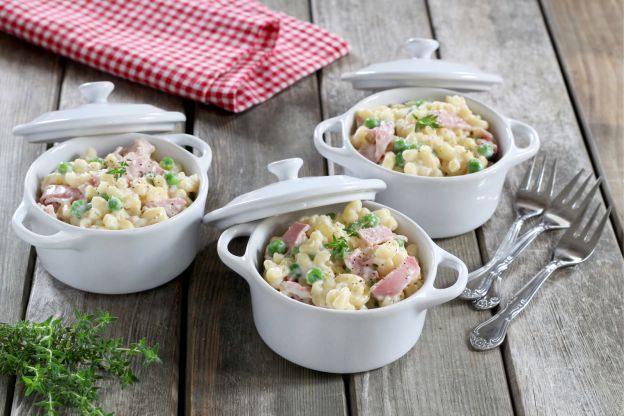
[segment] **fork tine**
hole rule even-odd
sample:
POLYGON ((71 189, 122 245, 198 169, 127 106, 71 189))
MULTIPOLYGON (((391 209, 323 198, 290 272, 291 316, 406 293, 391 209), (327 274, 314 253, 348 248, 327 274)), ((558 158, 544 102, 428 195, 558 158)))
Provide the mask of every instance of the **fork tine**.
MULTIPOLYGON (((586 239, 591 228, 598 215, 599 210, 601 205, 599 202, 594 210, 594 211, 587 222, 587 223, 583 229, 579 234, 580 238, 585 239, 586 239)), ((580 228, 580 226, 582 222, 580 219, 578 222, 578 226, 574 228, 580 228)))
POLYGON ((588 246, 593 250, 597 244, 602 234, 604 228, 609 218, 611 210, 611 207, 609 207, 604 215, 601 219, 592 236, 588 243, 588 246))
POLYGON ((543 189, 542 185, 545 174, 546 166, 547 166, 546 157, 542 158, 542 163, 540 171, 537 178, 536 182, 533 187, 535 190, 539 192, 543 189))
POLYGON ((566 198, 566 204, 572 205, 576 203, 582 196, 587 186, 590 182, 592 178, 592 174, 589 174, 586 179, 582 182, 580 186, 570 198, 566 198))
POLYGON ((543 189, 547 192, 548 196, 552 198, 554 191, 554 183, 556 175, 557 169, 557 160, 556 158, 552 164, 552 169, 550 174, 547 179, 547 181, 543 189))
POLYGON ((579 180, 581 176, 584 172, 584 169, 581 169, 565 186, 562 190, 558 193, 553 202, 557 202, 559 203, 563 201, 568 196, 579 180))
POLYGON ((522 181, 520 188, 528 190, 532 177, 535 166, 536 165, 537 157, 534 157, 533 159, 530 167, 525 174, 522 181))
POLYGON ((594 184, 585 197, 580 203, 576 204, 580 209, 582 211, 586 210, 585 209, 590 203, 594 197, 603 179, 599 177, 594 184))

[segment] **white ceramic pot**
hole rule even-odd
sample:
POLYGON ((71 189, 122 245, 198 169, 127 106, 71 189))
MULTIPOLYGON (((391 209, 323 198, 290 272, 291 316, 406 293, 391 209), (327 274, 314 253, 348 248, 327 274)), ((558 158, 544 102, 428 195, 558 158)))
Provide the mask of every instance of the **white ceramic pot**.
POLYGON ((36 247, 38 257, 47 271, 57 279, 75 288, 90 292, 108 294, 118 294, 142 291, 164 284, 179 275, 194 260, 199 244, 199 232, 209 186, 207 172, 210 166, 212 155, 209 145, 195 136, 184 134, 167 134, 147 137, 156 148, 155 157, 168 155, 179 161, 187 174, 197 174, 200 180, 199 191, 191 206, 172 218, 157 224, 130 230, 102 230, 81 228, 61 221, 45 213, 37 206, 38 192, 41 179, 55 169, 61 161, 71 160, 80 155, 89 147, 93 147, 99 154, 107 154, 119 146, 131 146, 137 134, 122 135, 95 136, 72 139, 55 146, 40 156, 31 166, 26 175, 23 200, 12 217, 13 229, 21 239, 36 247), (201 156, 195 156, 180 146, 189 146, 198 150, 201 156))
POLYGON ((510 168, 536 155, 540 145, 538 134, 531 126, 517 120, 509 119, 490 107, 470 97, 465 97, 467 103, 473 112, 480 115, 489 122, 491 131, 497 140, 501 156, 493 165, 477 173, 451 177, 419 177, 389 170, 366 159, 351 144, 350 137, 354 130, 355 112, 359 109, 404 102, 412 99, 443 100, 448 95, 457 95, 455 91, 427 88, 399 88, 374 94, 359 102, 344 114, 321 122, 315 129, 314 142, 317 149, 327 159, 344 167, 348 175, 363 178, 378 178, 386 181, 387 189, 377 195, 376 200, 406 214, 420 225, 433 238, 451 237, 476 229, 491 217, 497 206, 506 175, 510 168), (323 134, 330 131, 342 134, 342 147, 332 147, 324 141, 323 134), (515 142, 515 136, 528 138, 528 146, 520 148, 515 142))
MULTIPOLYGON (((399 223, 399 231, 418 246, 418 257, 426 280, 417 293, 394 305, 376 309, 355 311, 332 310, 305 304, 287 297, 270 286, 260 275, 265 247, 271 236, 279 234, 291 223, 303 215, 314 213, 340 210, 345 204, 337 204, 269 218, 261 222, 236 225, 226 230, 219 239, 217 249, 219 256, 224 263, 243 277, 250 286, 254 321, 261 338, 276 353, 294 363, 315 370, 334 373, 351 373, 365 371, 381 367, 394 361, 406 354, 416 343, 422 331, 427 309, 455 298, 462 292, 467 280, 467 270, 462 261, 435 245, 422 229, 406 216, 394 210, 390 210, 399 223), (458 274, 456 282, 449 288, 437 289, 433 286, 438 266, 449 267, 456 270, 458 274), (250 236, 244 256, 236 256, 227 249, 232 239, 241 236, 250 236)), ((373 201, 362 204, 372 210, 385 207, 373 201)))

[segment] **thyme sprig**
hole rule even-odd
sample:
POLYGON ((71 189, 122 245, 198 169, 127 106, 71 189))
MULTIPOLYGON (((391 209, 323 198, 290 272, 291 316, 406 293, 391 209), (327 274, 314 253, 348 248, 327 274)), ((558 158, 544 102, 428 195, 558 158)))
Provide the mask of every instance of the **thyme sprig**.
POLYGON ((74 409, 84 416, 98 416, 111 415, 97 405, 99 388, 96 384, 99 380, 107 378, 116 378, 124 388, 138 380, 131 368, 131 359, 142 355, 144 365, 161 362, 158 356, 158 346, 149 347, 144 339, 124 347, 122 339, 102 337, 102 332, 116 319, 106 312, 100 313, 96 316, 75 312, 75 322, 69 325, 64 324, 61 319, 51 317, 42 322, 23 321, 13 325, 0 324, 0 374, 13 375, 24 385, 24 392, 26 396, 34 395, 41 399, 35 404, 41 408, 46 416, 57 416, 64 409, 74 409))

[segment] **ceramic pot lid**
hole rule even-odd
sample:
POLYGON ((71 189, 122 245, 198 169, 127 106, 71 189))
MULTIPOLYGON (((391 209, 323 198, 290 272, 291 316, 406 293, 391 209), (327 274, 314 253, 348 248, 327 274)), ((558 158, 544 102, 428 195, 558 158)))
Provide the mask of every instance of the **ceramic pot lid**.
POLYGON ((146 104, 107 103, 107 99, 114 88, 114 84, 107 81, 102 82, 93 82, 80 85, 79 90, 87 103, 77 107, 45 113, 28 123, 16 126, 13 130, 14 135, 23 136, 26 141, 35 143, 44 142, 59 142, 73 137, 136 132, 164 132, 173 131, 176 123, 185 121, 185 115, 179 112, 171 112, 146 104))
POLYGON ((299 210, 358 200, 373 200, 377 192, 387 189, 386 184, 380 179, 360 179, 343 175, 308 177, 299 178, 298 173, 303 164, 302 158, 292 158, 278 161, 268 164, 268 170, 278 178, 277 182, 239 196, 223 207, 205 215, 203 219, 204 223, 209 223, 222 230, 236 224, 245 223, 299 210))
POLYGON ((417 87, 444 88, 464 92, 489 90, 494 85, 502 83, 502 78, 495 74, 486 73, 467 65, 453 63, 437 59, 431 59, 432 54, 438 49, 439 43, 432 39, 414 38, 407 40, 407 46, 413 58, 373 64, 357 71, 343 74, 341 79, 351 82, 355 89, 386 89, 402 87, 417 87))

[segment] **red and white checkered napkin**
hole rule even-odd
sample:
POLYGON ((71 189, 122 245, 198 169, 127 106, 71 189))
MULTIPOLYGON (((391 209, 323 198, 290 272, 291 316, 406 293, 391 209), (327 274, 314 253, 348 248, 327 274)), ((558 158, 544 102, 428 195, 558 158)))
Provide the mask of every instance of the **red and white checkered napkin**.
POLYGON ((171 93, 238 112, 264 101, 296 81, 348 53, 348 45, 344 40, 316 26, 272 10, 252 0, 1 0, 0 5, 0 29, 50 50, 107 72, 171 93))

